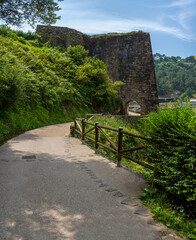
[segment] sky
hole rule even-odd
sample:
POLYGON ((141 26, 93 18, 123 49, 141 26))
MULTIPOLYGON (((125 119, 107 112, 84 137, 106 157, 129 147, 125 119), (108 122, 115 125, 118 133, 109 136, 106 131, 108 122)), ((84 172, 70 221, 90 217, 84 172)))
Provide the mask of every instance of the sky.
POLYGON ((116 32, 120 33, 123 32, 128 32, 141 30, 150 33, 153 54, 157 53, 164 54, 167 56, 179 56, 183 58, 190 56, 196 56, 196 0, 65 0, 62 2, 58 2, 61 9, 58 13, 62 18, 54 25, 59 26, 70 27, 87 34, 98 34, 116 32))
MULTIPOLYGON (((122 33, 141 30, 150 33, 153 54, 157 53, 164 54, 167 56, 179 56, 183 58, 190 56, 196 56, 196 0, 65 0, 58 3, 61 9, 57 14, 61 16, 61 20, 59 20, 53 25, 72 28, 87 34, 99 34, 115 32, 122 33)), ((28 26, 23 26, 23 30, 33 30, 28 26)))

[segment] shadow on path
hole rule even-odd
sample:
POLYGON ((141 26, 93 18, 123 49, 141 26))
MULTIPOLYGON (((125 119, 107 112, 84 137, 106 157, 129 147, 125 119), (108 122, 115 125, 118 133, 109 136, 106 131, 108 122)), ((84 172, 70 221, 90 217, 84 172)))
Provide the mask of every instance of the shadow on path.
POLYGON ((154 223, 148 209, 142 207, 140 202, 135 198, 146 184, 143 179, 121 168, 116 168, 115 165, 99 155, 95 155, 93 151, 83 144, 77 139, 67 137, 67 131, 62 134, 63 129, 68 126, 62 124, 33 130, 25 133, 9 141, 0 148, 0 239, 13 240, 61 240, 65 239, 74 240, 133 240, 159 240, 159 235, 160 227, 154 223))

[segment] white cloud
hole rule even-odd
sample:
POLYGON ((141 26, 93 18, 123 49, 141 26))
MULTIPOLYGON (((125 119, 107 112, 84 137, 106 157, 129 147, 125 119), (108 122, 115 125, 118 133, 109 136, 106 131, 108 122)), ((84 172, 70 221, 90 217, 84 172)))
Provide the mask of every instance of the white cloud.
POLYGON ((168 7, 172 9, 173 10, 175 10, 172 16, 168 17, 171 19, 177 24, 178 28, 178 29, 182 28, 184 32, 190 33, 190 35, 194 35, 191 32, 191 28, 193 33, 194 32, 195 32, 195 29, 193 29, 193 19, 196 15, 196 4, 195 6, 196 0, 179 0, 171 3, 168 7))
MULTIPOLYGON (((81 2, 70 3, 67 1, 62 2, 61 5, 62 10, 59 13, 62 17, 61 21, 58 21, 56 25, 59 26, 63 26, 73 28, 85 33, 90 34, 95 34, 113 32, 129 32, 134 31, 141 30, 149 32, 160 32, 168 34, 182 40, 187 41, 196 41, 195 31, 191 30, 193 24, 191 22, 191 18, 196 14, 194 8, 190 8, 190 4, 196 2, 196 0, 184 0, 174 1, 166 7, 171 7, 171 9, 176 11, 163 11, 166 9, 164 7, 158 11, 160 13, 157 18, 153 14, 153 18, 149 19, 132 19, 116 18, 109 13, 107 14, 99 11, 95 8, 93 8, 93 3, 89 2, 89 0, 84 0, 81 4, 81 2)), ((24 28, 28 31, 28 26, 24 28)))
MULTIPOLYGON (((191 31, 192 25, 192 20, 191 22, 192 17, 196 16, 195 15, 195 12, 191 10, 183 10, 185 11, 181 11, 175 14, 173 13, 172 15, 166 14, 163 15, 163 22, 168 20, 166 19, 168 19, 172 20, 174 24, 175 23, 178 27, 179 25, 179 28, 183 28, 185 32, 186 31, 191 31)), ((172 22, 171 23, 172 25, 172 22)))
MULTIPOLYGON (((184 40, 190 41, 195 39, 191 30, 192 26, 191 19, 196 13, 194 9, 191 6, 191 4, 195 4, 196 0, 174 0, 168 5, 163 6, 159 6, 160 12, 159 16, 153 20, 146 19, 117 19, 109 13, 107 14, 100 11, 95 8, 93 1, 85 0, 81 3, 81 1, 77 1, 74 3, 67 1, 61 3, 63 9, 61 13, 62 17, 62 22, 66 23, 66 26, 71 26, 72 28, 76 28, 87 33, 119 32, 128 31, 138 30, 139 29, 147 31, 155 31, 164 32, 184 40), (167 11, 169 7, 173 11, 167 11)), ((159 7, 155 5, 157 8, 159 7)))
POLYGON ((179 29, 178 28, 165 26, 157 22, 142 20, 117 19, 115 20, 89 20, 85 19, 80 21, 76 20, 69 21, 66 26, 77 29, 78 30, 85 33, 90 34, 108 33, 111 32, 128 32, 140 30, 147 31, 154 31, 166 33, 186 41, 191 41, 196 40, 196 37, 179 29))
POLYGON ((175 1, 168 5, 168 7, 182 7, 186 6, 191 5, 191 4, 196 2, 196 0, 177 0, 179 1, 175 1))

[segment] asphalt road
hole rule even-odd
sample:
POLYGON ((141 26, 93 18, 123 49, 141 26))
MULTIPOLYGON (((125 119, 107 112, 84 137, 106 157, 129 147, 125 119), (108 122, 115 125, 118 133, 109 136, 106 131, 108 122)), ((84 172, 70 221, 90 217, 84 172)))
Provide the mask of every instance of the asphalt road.
POLYGON ((165 229, 162 225, 154 223, 148 209, 144 208, 136 197, 140 193, 142 188, 146 186, 146 182, 139 176, 123 168, 117 168, 116 165, 100 155, 95 155, 93 150, 85 145, 82 145, 80 140, 68 137, 70 123, 45 127, 29 131, 19 136, 12 139, 0 147, 0 240, 111 240, 143 240, 176 239, 174 238, 160 237, 160 232, 164 233, 165 229))

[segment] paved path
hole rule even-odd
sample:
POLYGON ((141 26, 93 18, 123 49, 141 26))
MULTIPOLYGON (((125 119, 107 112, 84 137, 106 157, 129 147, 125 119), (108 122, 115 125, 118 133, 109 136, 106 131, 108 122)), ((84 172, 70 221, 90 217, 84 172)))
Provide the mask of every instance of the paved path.
POLYGON ((59 124, 29 131, 9 141, 0 148, 0 240, 7 240, 111 240, 153 240, 164 239, 159 237, 159 231, 163 228, 154 224, 151 217, 146 209, 141 207, 141 203, 135 198, 146 184, 144 180, 136 175, 122 168, 117 168, 114 163, 98 155, 95 155, 93 150, 81 144, 80 140, 68 137, 69 128, 70 124, 59 124))

